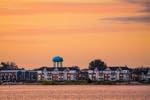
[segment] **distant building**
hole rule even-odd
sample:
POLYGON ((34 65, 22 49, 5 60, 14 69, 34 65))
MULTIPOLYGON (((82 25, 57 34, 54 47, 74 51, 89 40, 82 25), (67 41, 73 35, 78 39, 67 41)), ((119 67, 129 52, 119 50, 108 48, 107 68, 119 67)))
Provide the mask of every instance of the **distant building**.
POLYGON ((89 78, 88 69, 83 69, 81 70, 80 71, 78 76, 78 80, 88 80, 89 78))
POLYGON ((17 74, 18 70, 0 70, 0 82, 16 82, 18 77, 17 74))
POLYGON ((150 69, 149 69, 146 74, 145 76, 145 80, 150 81, 150 69))
POLYGON ((64 80, 73 81, 79 80, 98 81, 137 81, 150 81, 150 68, 139 68, 131 69, 126 66, 112 66, 104 68, 98 68, 100 67, 93 69, 84 69, 80 70, 80 68, 76 66, 72 67, 64 67, 63 64, 64 59, 62 57, 58 56, 57 56, 52 59, 53 65, 52 67, 43 67, 32 70, 19 69, 14 63, 8 63, 2 62, 0 65, 0 83, 7 82, 28 82, 47 81, 66 81, 64 80))
POLYGON ((38 69, 34 69, 37 71, 38 75, 38 79, 39 81, 42 80, 50 81, 55 80, 59 81, 66 80, 78 80, 78 76, 80 69, 77 67, 63 67, 63 58, 58 56, 57 56, 52 59, 52 60, 54 64, 54 67, 42 67, 38 69))
POLYGON ((80 68, 72 67, 57 67, 59 68, 53 67, 41 67, 43 68, 36 69, 36 70, 38 74, 38 79, 39 81, 42 80, 50 81, 55 80, 59 81, 66 80, 78 80, 78 75, 80 70, 78 69, 80 68))
POLYGON ((96 68, 93 70, 91 70, 89 69, 85 71, 88 73, 88 77, 90 80, 97 81, 118 81, 116 80, 121 81, 129 81, 131 78, 131 73, 129 68, 125 66, 126 67, 108 67, 104 69, 100 69, 96 68))
POLYGON ((0 70, 0 82, 33 82, 37 81, 37 72, 36 71, 24 70, 0 70))
POLYGON ((150 81, 150 68, 135 68, 137 69, 133 69, 132 74, 132 80, 135 81, 150 81))

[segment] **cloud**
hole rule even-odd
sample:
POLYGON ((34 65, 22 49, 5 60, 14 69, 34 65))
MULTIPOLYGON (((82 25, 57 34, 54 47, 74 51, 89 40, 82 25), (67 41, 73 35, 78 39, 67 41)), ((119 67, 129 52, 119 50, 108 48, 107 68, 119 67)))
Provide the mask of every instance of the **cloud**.
POLYGON ((123 22, 129 23, 129 22, 144 23, 150 23, 150 0, 122 0, 124 1, 134 5, 135 4, 137 4, 141 6, 140 11, 138 8, 137 13, 139 13, 139 15, 137 16, 126 16, 120 17, 120 16, 112 18, 103 18, 103 20, 109 20, 123 22))
POLYGON ((109 18, 105 18, 102 20, 114 20, 120 22, 133 22, 131 23, 135 22, 148 23, 150 23, 150 15, 144 15, 146 16, 142 15, 144 16, 129 16, 121 17, 109 18))
POLYGON ((127 0, 129 3, 136 4, 134 3, 142 5, 143 8, 141 10, 142 12, 149 13, 150 15, 150 0, 127 0))

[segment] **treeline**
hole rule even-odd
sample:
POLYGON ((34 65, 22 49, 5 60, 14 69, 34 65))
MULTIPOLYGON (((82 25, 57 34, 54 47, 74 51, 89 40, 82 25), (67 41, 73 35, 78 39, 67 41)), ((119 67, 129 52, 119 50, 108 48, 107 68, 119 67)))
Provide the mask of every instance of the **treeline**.
POLYGON ((7 61, 8 62, 1 62, 0 65, 0 70, 14 70, 25 69, 23 68, 19 68, 16 63, 7 61))
MULTIPOLYGON (((94 70, 96 68, 100 70, 103 70, 108 67, 106 63, 100 59, 97 59, 93 60, 89 63, 88 68, 92 70, 94 70)), ((0 70, 13 70, 26 69, 24 68, 17 67, 19 66, 17 64, 13 62, 8 61, 6 62, 1 62, 0 65, 0 70)), ((137 74, 141 74, 141 72, 145 72, 149 70, 150 68, 150 67, 146 66, 148 67, 144 66, 140 66, 142 67, 131 68, 133 73, 137 74)), ((128 67, 127 65, 126 67, 128 67)))

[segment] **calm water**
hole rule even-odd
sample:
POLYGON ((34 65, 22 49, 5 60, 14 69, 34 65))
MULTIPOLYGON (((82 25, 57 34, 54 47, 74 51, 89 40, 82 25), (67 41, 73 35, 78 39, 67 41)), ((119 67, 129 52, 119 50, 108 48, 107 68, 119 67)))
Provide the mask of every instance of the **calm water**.
POLYGON ((150 100, 150 85, 148 86, 112 86, 94 85, 71 85, 63 86, 59 85, 55 86, 50 86, 32 85, 28 85, 24 86, 20 85, 15 85, 17 86, 0 86, 0 100, 150 100))

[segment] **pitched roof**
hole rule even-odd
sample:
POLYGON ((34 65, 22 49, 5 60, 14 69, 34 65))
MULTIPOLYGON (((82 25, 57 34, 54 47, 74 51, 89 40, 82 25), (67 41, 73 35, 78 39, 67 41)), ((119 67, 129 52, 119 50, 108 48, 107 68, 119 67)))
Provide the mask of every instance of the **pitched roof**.
POLYGON ((136 68, 132 70, 132 73, 135 74, 139 75, 146 74, 144 75, 148 74, 148 72, 150 69, 150 68, 136 68))
POLYGON ((44 66, 39 68, 33 69, 36 71, 40 70, 44 70, 46 68, 47 69, 49 67, 44 66))
POLYGON ((42 70, 46 69, 48 71, 53 71, 57 69, 59 71, 69 70, 73 70, 80 71, 80 69, 76 67, 56 67, 58 68, 54 67, 41 67, 33 70, 42 70))
POLYGON ((123 70, 131 70, 126 66, 124 67, 119 67, 123 70))
POLYGON ((112 70, 114 71, 120 68, 118 67, 109 67, 111 71, 112 70))
POLYGON ((69 70, 74 70, 79 71, 81 70, 77 67, 68 67, 69 70))
POLYGON ((126 66, 110 66, 109 68, 112 70, 117 70, 118 69, 125 70, 129 70, 131 69, 126 66))
POLYGON ((81 72, 86 72, 90 69, 81 69, 81 72))

